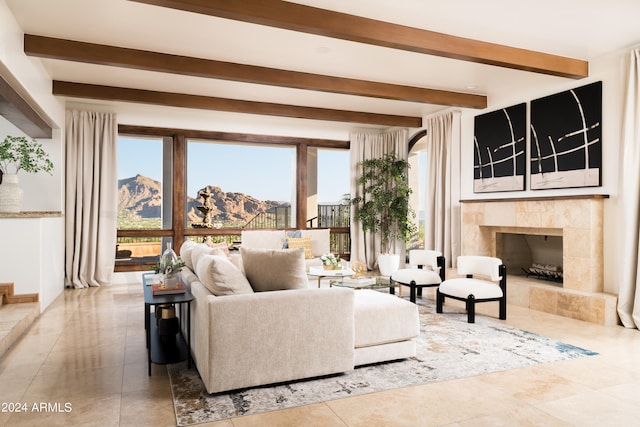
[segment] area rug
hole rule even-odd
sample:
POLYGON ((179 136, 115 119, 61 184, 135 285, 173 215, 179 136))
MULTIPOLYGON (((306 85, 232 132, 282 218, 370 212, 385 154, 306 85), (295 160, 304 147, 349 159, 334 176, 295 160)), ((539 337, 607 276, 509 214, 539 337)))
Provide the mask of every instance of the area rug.
POLYGON ((186 362, 168 366, 177 422, 178 426, 184 426, 276 410, 391 389, 460 378, 593 355, 597 353, 502 324, 485 316, 476 316, 476 324, 467 324, 467 314, 445 306, 445 314, 436 314, 434 301, 426 299, 418 302, 421 327, 421 334, 417 344, 417 356, 410 359, 364 366, 343 374, 270 386, 259 387, 220 394, 207 394, 196 368, 187 369, 186 362))

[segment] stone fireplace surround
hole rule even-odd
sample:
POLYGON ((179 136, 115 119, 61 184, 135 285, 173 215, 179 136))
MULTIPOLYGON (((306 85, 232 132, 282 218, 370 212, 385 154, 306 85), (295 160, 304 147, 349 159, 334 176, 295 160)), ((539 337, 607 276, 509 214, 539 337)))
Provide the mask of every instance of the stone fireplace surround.
POLYGON ((562 288, 533 279, 527 279, 523 276, 508 275, 508 290, 507 295, 509 303, 563 316, 605 325, 617 325, 616 295, 603 293, 603 223, 604 201, 607 197, 602 195, 589 195, 523 199, 462 200, 462 254, 501 257, 500 233, 506 233, 563 236, 563 259, 564 279, 562 288))

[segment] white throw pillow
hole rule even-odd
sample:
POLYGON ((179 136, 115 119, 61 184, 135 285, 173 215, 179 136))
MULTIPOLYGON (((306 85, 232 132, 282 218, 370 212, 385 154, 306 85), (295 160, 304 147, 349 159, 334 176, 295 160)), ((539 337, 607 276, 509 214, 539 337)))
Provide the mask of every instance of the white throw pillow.
POLYGON ((216 296, 253 293, 253 290, 248 280, 236 266, 232 264, 224 254, 218 255, 201 255, 196 266, 196 274, 205 287, 216 296))
POLYGON ((185 263, 187 267, 193 271, 195 267, 193 263, 192 257, 192 253, 193 249, 197 246, 197 243, 189 239, 186 239, 181 246, 179 252, 180 257, 185 263))
POLYGON ((241 247, 242 260, 246 276, 255 292, 308 288, 308 279, 306 275, 306 267, 304 255, 304 249, 300 248, 296 249, 254 249, 241 247))
POLYGON ((203 243, 198 243, 191 251, 191 262, 194 268, 193 270, 194 272, 201 257, 207 255, 213 255, 218 253, 218 251, 208 246, 203 243))

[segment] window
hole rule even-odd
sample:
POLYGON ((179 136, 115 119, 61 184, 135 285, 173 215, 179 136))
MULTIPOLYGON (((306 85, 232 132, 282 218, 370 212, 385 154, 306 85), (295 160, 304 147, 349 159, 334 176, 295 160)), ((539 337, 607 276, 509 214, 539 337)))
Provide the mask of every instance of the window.
MULTIPOLYGON (((334 203, 337 196, 348 193, 349 185, 348 141, 303 139, 280 136, 237 134, 119 125, 119 215, 116 271, 149 270, 155 265, 161 252, 171 243, 178 253, 184 239, 224 241, 230 244, 240 240, 241 230, 247 228, 307 228, 312 226, 305 218, 317 217, 318 189, 314 188, 314 204, 310 214, 310 204, 302 202, 308 190, 300 186, 304 183, 321 181, 320 196, 322 202, 334 203), (297 159, 308 158, 307 165, 297 165, 297 159), (210 221, 204 223, 205 213, 209 213, 210 221)), ((331 227, 332 251, 343 254, 348 252, 348 225, 331 227)))
MULTIPOLYGON (((171 230, 171 187, 172 183, 171 138, 127 136, 121 135, 118 140, 118 202, 117 227, 118 231, 135 230, 171 230)), ((172 240, 170 236, 162 236, 152 233, 142 237, 131 235, 124 236, 119 233, 116 250, 116 263, 121 264, 133 262, 146 263, 155 263, 155 259, 172 240)))
POLYGON ((427 150, 410 153, 409 160, 410 165, 409 176, 409 184, 412 189, 412 193, 410 197, 410 205, 416 214, 416 219, 418 231, 417 235, 413 236, 407 245, 407 249, 418 248, 424 248, 425 215, 427 190, 426 188, 427 166, 427 150))
POLYGON ((187 228, 198 226, 203 223, 205 212, 210 212, 212 228, 286 228, 295 227, 295 194, 296 152, 295 147, 285 146, 244 144, 201 140, 189 140, 187 144, 187 197, 186 206, 187 228), (211 207, 203 207, 207 198, 211 207))

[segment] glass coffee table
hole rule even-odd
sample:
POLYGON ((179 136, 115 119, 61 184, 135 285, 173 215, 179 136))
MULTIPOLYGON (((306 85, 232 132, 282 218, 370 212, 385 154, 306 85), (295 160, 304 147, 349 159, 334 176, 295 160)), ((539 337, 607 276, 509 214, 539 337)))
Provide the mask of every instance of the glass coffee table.
POLYGON ((330 270, 326 270, 322 267, 310 267, 309 271, 307 274, 318 278, 318 288, 322 287, 321 286, 321 280, 324 278, 328 278, 336 280, 339 280, 345 277, 349 277, 354 275, 356 273, 350 269, 330 270))

